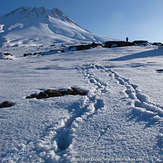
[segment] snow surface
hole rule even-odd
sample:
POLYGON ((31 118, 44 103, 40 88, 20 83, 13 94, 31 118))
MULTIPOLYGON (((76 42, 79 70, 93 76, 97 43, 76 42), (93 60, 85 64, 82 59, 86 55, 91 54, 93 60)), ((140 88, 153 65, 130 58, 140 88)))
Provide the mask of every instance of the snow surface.
POLYGON ((17 103, 13 107, 0 109, 0 162, 22 162, 26 163, 45 162, 49 163, 54 162, 73 162, 71 163, 100 162, 159 162, 163 162, 163 101, 163 89, 162 85, 163 77, 163 73, 158 73, 156 69, 163 69, 163 49, 156 47, 146 47, 132 46, 134 47, 110 48, 98 48, 82 51, 72 51, 41 56, 34 56, 22 57, 24 52, 31 51, 27 48, 9 48, 8 51, 13 52, 16 57, 16 60, 0 60, 0 102, 7 100, 17 103), (89 91, 88 95, 84 96, 66 96, 39 100, 35 99, 26 99, 25 97, 35 92, 51 88, 53 89, 68 88, 70 87, 78 87, 89 91))
POLYGON ((36 46, 44 46, 46 41, 46 45, 52 45, 55 43, 78 43, 82 41, 85 42, 99 41, 103 41, 107 40, 103 38, 95 35, 82 28, 75 23, 69 18, 63 14, 60 10, 56 9, 46 9, 42 7, 39 8, 21 7, 5 15, 0 17, 0 47, 9 47, 36 46))

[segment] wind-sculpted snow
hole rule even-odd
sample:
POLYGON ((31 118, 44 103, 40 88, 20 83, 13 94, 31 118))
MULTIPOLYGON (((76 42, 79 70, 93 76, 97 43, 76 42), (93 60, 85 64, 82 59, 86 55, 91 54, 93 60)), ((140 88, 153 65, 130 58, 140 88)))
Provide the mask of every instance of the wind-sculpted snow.
MULTIPOLYGON (((128 101, 128 106, 130 110, 125 116, 129 118, 128 120, 136 119, 139 121, 143 121, 147 122, 146 127, 149 127, 158 123, 162 126, 162 115, 163 111, 162 107, 149 101, 148 97, 141 92, 136 84, 131 84, 129 80, 124 78, 119 75, 108 66, 99 65, 95 64, 88 64, 90 65, 85 65, 81 68, 84 76, 87 78, 90 83, 94 85, 92 89, 96 90, 92 92, 96 94, 96 98, 99 96, 104 98, 100 99, 97 105, 99 109, 103 109, 99 112, 101 112, 105 109, 110 109, 110 108, 105 99, 104 95, 109 93, 111 98, 113 93, 110 87, 115 87, 112 82, 113 81, 117 82, 116 87, 118 89, 118 84, 124 87, 122 91, 124 97, 122 99, 128 101), (105 79, 107 75, 107 83, 105 79), (97 74, 100 72, 100 75, 97 74), (105 78, 102 77, 105 76, 105 78)), ((107 151, 106 146, 102 148, 105 148, 100 152, 99 146, 94 145, 94 149, 92 150, 95 154, 91 153, 91 152, 86 154, 84 150, 84 146, 79 143, 79 145, 76 144, 77 142, 82 140, 84 136, 80 139, 79 135, 81 134, 80 129, 82 132, 84 127, 87 130, 84 125, 80 126, 82 126, 77 133, 76 138, 73 143, 75 150, 79 150, 80 154, 75 156, 74 160, 83 161, 87 161, 91 160, 103 162, 104 161, 108 161, 112 160, 116 161, 119 160, 105 151, 107 151), (96 155, 96 149, 98 152, 98 156, 96 155), (108 156, 103 155, 105 152, 108 156)), ((90 139, 94 139, 98 142, 104 135, 108 135, 107 132, 112 126, 108 125, 105 129, 102 126, 97 128, 98 133, 100 131, 99 136, 95 138, 96 136, 94 132, 89 134, 90 139)), ((136 153, 138 149, 135 149, 135 154, 133 151, 132 156, 124 153, 127 151, 120 151, 125 154, 122 158, 118 158, 122 161, 127 161, 131 162, 136 161, 136 153), (131 157, 128 159, 126 158, 131 157)), ((101 121, 98 118, 99 115, 98 110, 95 109, 94 114, 98 115, 95 120, 90 120, 90 116, 86 122, 92 125, 90 121, 96 121, 92 123, 96 123, 101 121)), ((149 161, 157 159, 155 158, 145 158, 148 156, 141 156, 138 161, 148 160, 149 161)), ((162 137, 159 133, 158 140, 158 145, 162 144, 162 137)), ((109 141, 114 142, 114 138, 110 135, 109 141)), ((108 123, 111 123, 112 119, 108 119, 108 123)), ((121 141, 126 141, 125 138, 121 141)), ((110 98, 106 100, 111 101, 110 98)), ((121 135, 121 131, 118 131, 119 133, 121 135)), ((90 150, 88 144, 87 148, 90 150)), ((119 120, 124 118, 120 117, 119 120)), ((123 128, 125 127, 119 126, 123 128)), ((105 143, 108 144, 108 142, 105 143)), ((102 125, 104 124, 99 124, 102 125)), ((140 146, 139 149, 140 151, 140 146)), ((109 149, 112 150, 114 149, 109 149)))
MULTIPOLYGON (((127 98, 131 99, 131 108, 133 109, 132 113, 137 113, 138 118, 142 119, 140 120, 146 120, 147 118, 150 124, 150 121, 154 122, 157 121, 163 122, 163 106, 161 106, 150 101, 147 95, 144 94, 139 90, 137 85, 130 83, 130 81, 129 80, 122 77, 115 72, 110 68, 106 67, 108 66, 94 65, 89 65, 88 68, 89 69, 92 67, 98 69, 99 69, 109 74, 113 77, 112 78, 117 80, 119 84, 120 84, 125 87, 124 92, 127 98)), ((101 92, 105 92, 106 90, 107 84, 94 77, 92 79, 92 75, 90 75, 88 74, 90 81, 90 83, 93 83, 99 87, 97 88, 103 88, 105 89, 101 92)), ((134 114, 134 118, 136 118, 134 114)))
MULTIPOLYGON (((68 51, 64 53, 55 52, 50 55, 34 55, 27 57, 22 57, 24 49, 6 49, 3 53, 12 51, 18 57, 14 60, 0 59, 0 103, 7 101, 14 101, 13 107, 0 108, 0 162, 20 162, 24 163, 39 162, 56 162, 60 163, 69 162, 75 163, 98 162, 162 162, 163 122, 163 105, 162 101, 163 95, 163 91, 161 86, 163 77, 162 74, 155 71, 163 68, 163 60, 162 55, 142 58, 135 57, 131 60, 117 61, 110 61, 113 59, 135 54, 136 56, 145 52, 151 56, 151 52, 157 47, 128 47, 109 49, 98 47, 97 48, 80 51, 68 51), (66 90, 71 92, 66 96, 48 96, 48 98, 33 98, 26 99, 26 97, 32 94, 38 95, 47 90, 62 90, 66 90), (79 88, 88 92, 82 96, 80 94, 72 95, 72 88, 79 88)), ((29 53, 31 49, 26 48, 26 52, 29 53)), ((43 51, 49 51, 49 49, 43 49, 43 51)))

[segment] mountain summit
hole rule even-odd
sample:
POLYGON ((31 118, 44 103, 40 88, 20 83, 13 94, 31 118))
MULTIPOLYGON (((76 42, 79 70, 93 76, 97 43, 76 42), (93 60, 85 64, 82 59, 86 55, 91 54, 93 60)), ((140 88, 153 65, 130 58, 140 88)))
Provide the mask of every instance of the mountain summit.
POLYGON ((81 28, 80 26, 75 23, 68 17, 63 14, 63 12, 58 9, 47 9, 43 7, 37 8, 25 7, 21 7, 5 15, 0 17, 0 46, 27 46, 25 45, 36 46, 46 44, 62 43, 66 42, 69 43, 73 43, 87 41, 100 41, 103 39, 101 38, 96 36, 86 30, 81 28))
POLYGON ((52 9, 47 9, 43 7, 37 8, 33 7, 35 8, 29 7, 21 7, 5 15, 5 17, 14 16, 14 17, 17 16, 20 18, 26 19, 31 18, 33 19, 31 20, 38 19, 48 19, 49 16, 60 19, 63 21, 71 22, 72 24, 72 20, 64 15, 63 12, 56 8, 52 9))

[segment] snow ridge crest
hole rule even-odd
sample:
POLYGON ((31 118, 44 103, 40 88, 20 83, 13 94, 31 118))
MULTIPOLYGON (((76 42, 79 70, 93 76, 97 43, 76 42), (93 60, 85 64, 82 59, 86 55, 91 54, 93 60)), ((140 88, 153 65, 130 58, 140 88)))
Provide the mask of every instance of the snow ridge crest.
POLYGON ((44 7, 25 7, 23 6, 19 8, 15 10, 14 10, 9 13, 3 16, 6 16, 4 17, 14 16, 23 17, 21 16, 25 17, 23 16, 27 17, 31 17, 30 16, 38 18, 48 18, 49 16, 60 19, 63 21, 72 22, 72 20, 66 16, 65 16, 63 12, 57 8, 49 9, 48 9, 44 7))

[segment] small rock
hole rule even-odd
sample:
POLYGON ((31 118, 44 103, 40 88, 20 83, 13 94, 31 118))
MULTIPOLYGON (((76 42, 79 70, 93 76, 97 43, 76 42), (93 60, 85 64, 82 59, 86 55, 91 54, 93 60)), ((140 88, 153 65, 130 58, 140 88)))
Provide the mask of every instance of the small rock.
POLYGON ((24 57, 29 56, 33 55, 31 54, 33 53, 26 53, 25 52, 24 57))
POLYGON ((31 95, 26 97, 26 99, 36 98, 37 96, 37 94, 31 94, 31 95))
POLYGON ((14 104, 14 103, 9 101, 5 101, 1 103, 0 104, 0 108, 12 107, 14 104))
POLYGON ((11 60, 15 59, 15 56, 13 54, 9 53, 1 53, 0 51, 0 59, 11 60))
POLYGON ((41 52, 36 52, 31 55, 41 55, 41 52))
POLYGON ((38 99, 49 98, 48 94, 47 94, 44 92, 40 92, 37 96, 36 98, 38 99))
POLYGON ((71 88, 75 94, 80 95, 87 95, 88 92, 84 90, 78 89, 80 88, 71 87, 71 88))
POLYGON ((155 71, 159 72, 157 73, 163 73, 163 69, 159 69, 155 71))
POLYGON ((61 91, 57 90, 47 89, 49 90, 45 90, 45 93, 48 94, 49 97, 53 97, 62 96, 63 94, 61 91))
POLYGON ((9 53, 4 53, 5 56, 13 56, 13 54, 9 53))
POLYGON ((68 49, 73 51, 80 50, 85 50, 93 48, 100 46, 102 46, 102 44, 93 42, 94 43, 89 44, 85 44, 79 45, 69 46, 68 49))

